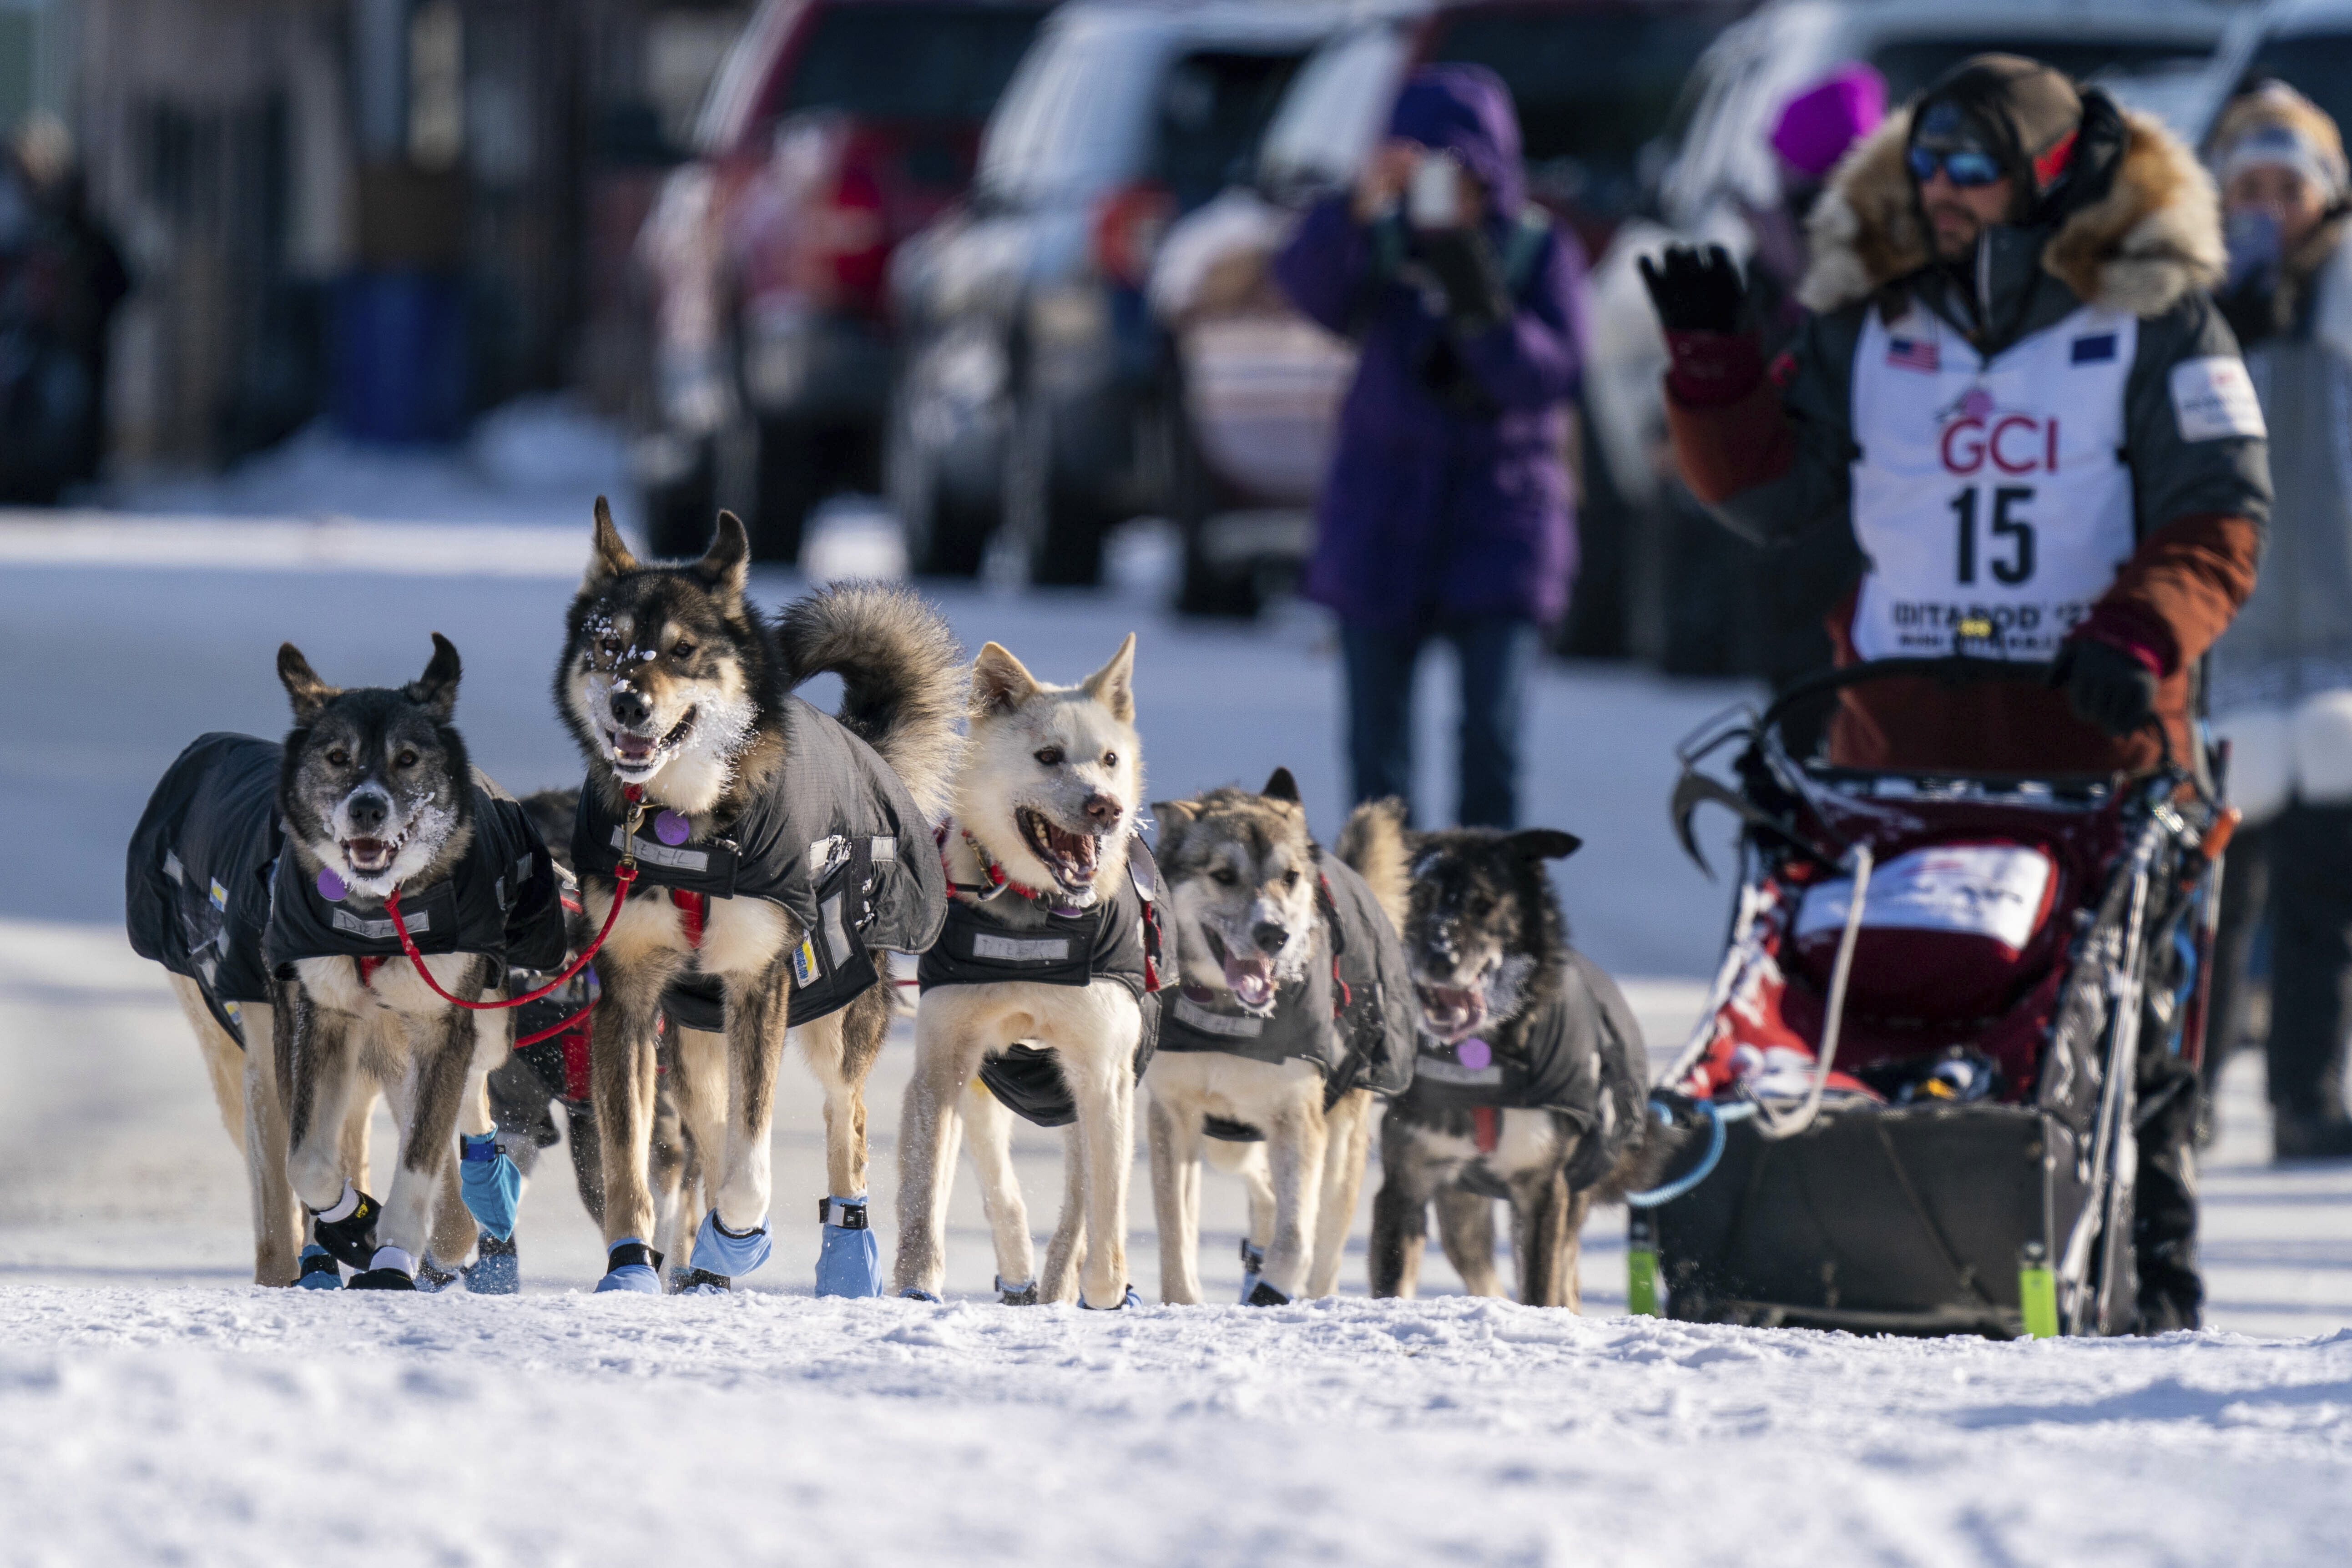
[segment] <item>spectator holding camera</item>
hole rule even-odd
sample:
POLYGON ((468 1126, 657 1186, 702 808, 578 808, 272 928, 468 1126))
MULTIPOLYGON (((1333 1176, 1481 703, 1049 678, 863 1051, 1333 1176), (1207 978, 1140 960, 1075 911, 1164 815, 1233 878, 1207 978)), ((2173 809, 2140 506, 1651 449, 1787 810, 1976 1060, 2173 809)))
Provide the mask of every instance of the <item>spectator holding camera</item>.
POLYGON ((2323 110, 2287 86, 2272 81, 2236 100, 2221 118, 2207 152, 2223 198, 2230 269, 2220 304, 2241 342, 2268 426, 2274 497, 2267 558, 2251 597, 2212 653, 2210 692, 2216 731, 2231 742, 2231 796, 2247 816, 2228 853, 2207 1065, 2209 1087, 2245 1029, 2245 972, 2253 932, 2266 913, 2272 923, 2272 1010, 2266 1045, 2275 1158, 2352 1158, 2352 1128, 2342 1096, 2346 1042, 2352 1034, 2352 459, 2345 429, 2352 413, 2352 247, 2347 247, 2347 164, 2338 128, 2323 110))
POLYGON ((1355 189, 1314 206, 1274 266, 1277 281, 1305 315, 1360 343, 1359 369, 1341 412, 1336 451, 1318 507, 1318 533, 1303 591, 1338 614, 1345 665, 1354 796, 1412 796, 1411 699, 1418 655, 1433 636, 1452 640, 1460 658, 1462 690, 1459 820, 1466 825, 1515 826, 1527 682, 1545 626, 1564 613, 1574 563, 1566 439, 1586 338, 1585 261, 1576 241, 1526 202, 1517 122, 1507 89, 1486 68, 1450 64, 1413 71, 1355 189))

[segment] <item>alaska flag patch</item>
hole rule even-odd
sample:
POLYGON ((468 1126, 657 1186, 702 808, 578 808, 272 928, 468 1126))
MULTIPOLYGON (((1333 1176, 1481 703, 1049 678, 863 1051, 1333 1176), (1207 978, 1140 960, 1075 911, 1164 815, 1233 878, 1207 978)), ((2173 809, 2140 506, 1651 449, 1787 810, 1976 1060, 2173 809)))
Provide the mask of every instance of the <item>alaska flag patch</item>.
POLYGON ((1927 373, 1937 373, 1940 367, 1938 343, 1933 339, 1889 338, 1886 362, 1890 366, 1927 373))
POLYGON ((2112 362, 2116 354, 2117 340, 2115 333, 2080 337, 2072 342, 2070 363, 2079 364, 2112 362))

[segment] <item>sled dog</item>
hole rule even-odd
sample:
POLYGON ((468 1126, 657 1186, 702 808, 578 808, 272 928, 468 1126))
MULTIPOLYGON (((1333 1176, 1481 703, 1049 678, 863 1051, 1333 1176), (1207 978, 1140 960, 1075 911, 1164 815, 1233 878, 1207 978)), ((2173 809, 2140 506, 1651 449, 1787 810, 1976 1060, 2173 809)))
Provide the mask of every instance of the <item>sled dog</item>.
POLYGON ((1666 1135, 1646 1109, 1646 1059, 1637 1020, 1610 976, 1572 948, 1544 863, 1574 853, 1580 839, 1541 827, 1514 833, 1470 828, 1411 836, 1411 893, 1403 937, 1423 1026, 1413 1086, 1389 1106, 1381 1131, 1383 1179, 1373 1204, 1370 1274, 1374 1296, 1412 1296, 1416 1285, 1430 1204, 1435 1202, 1444 1251, 1474 1295, 1499 1295, 1491 1199, 1508 1201, 1521 1303, 1577 1307, 1579 1231, 1590 1206, 1650 1185, 1668 1152, 1666 1135))
POLYGON ((874 1294, 863 1087, 894 1012, 884 950, 921 951, 937 931, 945 899, 931 832, 957 755, 961 656, 942 619, 911 592, 874 584, 838 584, 790 605, 772 630, 745 598, 749 550, 742 523, 722 512, 709 553, 691 563, 641 563, 625 545, 600 500, 587 574, 569 613, 554 698, 588 764, 573 840, 589 926, 601 927, 626 872, 638 873, 597 962, 601 993, 591 1023, 593 1094, 600 1133, 607 1271, 598 1289, 660 1290, 657 1219, 648 1168, 656 1090, 656 1020, 670 992, 699 996, 709 1015, 676 1037, 680 1075, 698 1120, 688 1137, 715 1181, 715 1200, 696 1232, 686 1286, 722 1290, 769 1256, 772 1101, 788 1025, 824 1094, 829 1192, 820 1204, 820 1293, 874 1294), (845 690, 839 718, 827 718, 790 690, 821 670, 840 674, 845 690))
POLYGON ((894 1280, 900 1293, 935 1299, 942 1285, 946 1208, 962 1121, 971 1122, 971 1151, 996 1247, 999 1291, 1008 1302, 1066 1300, 1076 1287, 1083 1306, 1112 1310, 1131 1301, 1125 1244, 1135 1081, 1150 1055, 1160 985, 1156 869, 1135 833, 1143 780, 1132 687, 1135 638, 1130 635, 1107 664, 1076 688, 1042 684, 1001 645, 986 644, 972 665, 967 750, 938 839, 953 896, 949 921, 920 963, 915 1074, 908 1088, 900 1128, 899 1231, 894 1280), (1012 1113, 1045 1125, 1076 1124, 1066 1149, 1065 1205, 1041 1281, 1009 1147, 1012 1113))
POLYGON ((1164 1300, 1197 1304, 1200 1161, 1243 1176, 1250 1190, 1251 1230, 1244 1247, 1245 1303, 1265 1306, 1334 1291, 1365 1168, 1374 1099, 1403 1089, 1413 1063, 1414 1004, 1396 932, 1404 920, 1408 877, 1401 805, 1392 801, 1360 805, 1347 823, 1336 861, 1311 838, 1292 774, 1278 768, 1259 795, 1231 787, 1152 805, 1181 988, 1164 1001, 1159 1046, 1146 1076, 1147 1121, 1164 1300))
POLYGON ((510 968, 554 968, 563 957, 564 930, 551 862, 520 806, 472 767, 452 718, 460 675, 458 652, 439 635, 423 677, 401 689, 333 689, 290 643, 278 658, 296 722, 282 745, 232 733, 205 735, 185 751, 159 785, 131 844, 127 899, 134 949, 164 963, 205 1055, 225 1122, 247 1154, 259 1283, 297 1279, 295 1198, 304 1205, 312 1241, 298 1261, 301 1284, 339 1284, 338 1262, 354 1269, 353 1288, 415 1289, 421 1268, 437 1284, 473 1250, 477 1229, 511 1234, 511 1171, 493 1144, 484 1078, 506 1055, 510 1014, 461 1010, 424 984, 394 935, 390 895, 435 984, 467 1002, 501 998, 510 968), (365 1121, 380 1087, 401 1129, 397 1169, 383 1204, 366 1194, 365 1121), (459 1133, 487 1179, 458 1185, 459 1133))

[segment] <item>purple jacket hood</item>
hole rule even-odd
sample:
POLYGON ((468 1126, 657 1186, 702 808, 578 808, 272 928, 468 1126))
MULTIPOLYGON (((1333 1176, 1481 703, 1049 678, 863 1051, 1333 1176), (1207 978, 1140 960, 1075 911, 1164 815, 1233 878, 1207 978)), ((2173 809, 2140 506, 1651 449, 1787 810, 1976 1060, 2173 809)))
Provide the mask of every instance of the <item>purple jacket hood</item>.
POLYGON ((1450 64, 1417 68, 1404 82, 1391 119, 1390 134, 1450 152, 1488 189, 1491 213, 1507 219, 1516 215, 1525 202, 1520 132, 1510 94, 1499 77, 1486 66, 1450 64))

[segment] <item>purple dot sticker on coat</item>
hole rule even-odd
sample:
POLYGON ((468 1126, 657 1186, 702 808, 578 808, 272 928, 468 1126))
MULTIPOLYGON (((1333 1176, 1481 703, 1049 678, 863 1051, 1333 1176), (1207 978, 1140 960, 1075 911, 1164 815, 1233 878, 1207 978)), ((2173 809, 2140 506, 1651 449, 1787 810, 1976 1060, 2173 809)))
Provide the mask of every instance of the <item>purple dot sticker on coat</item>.
POLYGON ((322 868, 316 877, 316 885, 320 896, 331 902, 339 902, 344 899, 349 889, 343 879, 331 868, 322 868))
POLYGON ((1460 1041, 1455 1049, 1456 1058, 1461 1065, 1473 1070, 1481 1070, 1491 1065, 1493 1058, 1491 1048, 1484 1039, 1474 1037, 1460 1041))
POLYGON ((686 816, 666 808, 656 816, 655 822, 656 836, 665 845, 675 847, 684 844, 690 836, 690 824, 686 816))

